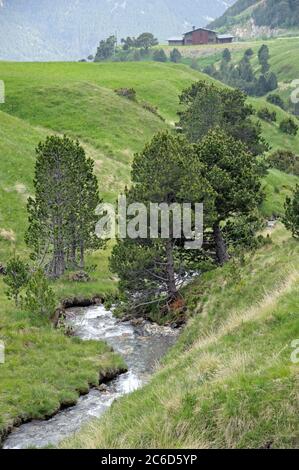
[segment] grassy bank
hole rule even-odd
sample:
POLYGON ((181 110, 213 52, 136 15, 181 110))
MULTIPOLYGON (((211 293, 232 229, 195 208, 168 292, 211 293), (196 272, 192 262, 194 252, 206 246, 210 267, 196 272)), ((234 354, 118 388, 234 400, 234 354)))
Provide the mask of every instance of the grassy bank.
POLYGON ((101 376, 115 374, 125 366, 121 358, 110 350, 104 342, 91 341, 83 342, 76 338, 68 338, 61 332, 56 330, 45 320, 28 317, 28 313, 15 309, 13 305, 4 298, 4 284, 0 279, 0 339, 5 343, 5 364, 0 364, 0 439, 14 425, 26 420, 44 418, 53 414, 62 406, 74 404, 80 395, 87 392, 90 387, 98 385, 101 376))
POLYGON ((272 237, 272 242, 254 255, 249 255, 244 265, 229 264, 196 280, 186 292, 191 318, 181 337, 153 378, 149 385, 114 404, 110 410, 101 421, 96 421, 74 437, 63 444, 63 448, 227 448, 299 447, 298 420, 299 402, 298 391, 299 369, 291 360, 291 342, 299 337, 298 307, 299 297, 299 255, 298 242, 291 240, 286 232, 280 226, 272 237))

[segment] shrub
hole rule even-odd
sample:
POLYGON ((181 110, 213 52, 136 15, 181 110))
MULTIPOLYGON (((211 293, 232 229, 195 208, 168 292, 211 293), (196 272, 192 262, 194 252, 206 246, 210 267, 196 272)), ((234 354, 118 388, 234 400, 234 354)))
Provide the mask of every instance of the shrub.
POLYGON ((277 118, 277 115, 275 111, 271 112, 267 107, 260 109, 257 114, 259 118, 269 122, 276 122, 277 118))
POLYGON ((158 108, 149 103, 144 101, 144 102, 141 103, 142 107, 146 110, 154 114, 158 117, 163 121, 165 121, 165 119, 159 113, 158 108))
POLYGON ((293 198, 287 198, 285 205, 285 215, 283 219, 283 222, 287 229, 291 231, 294 238, 299 238, 299 185, 297 185, 295 189, 293 194, 293 198))
POLYGON ((132 88, 119 88, 121 89, 116 89, 115 92, 118 95, 122 97, 124 97, 130 100, 135 101, 136 101, 136 90, 132 88))
POLYGON ((287 134, 296 136, 298 132, 299 127, 298 126, 294 120, 290 118, 286 118, 288 119, 283 120, 280 125, 280 130, 285 133, 287 134))
POLYGON ((26 310, 34 315, 39 316, 50 318, 53 314, 55 310, 55 305, 56 305, 54 292, 49 285, 49 283, 42 269, 38 269, 32 276, 27 286, 26 293, 24 301, 24 305, 26 310))
POLYGON ((254 52, 252 48, 250 48, 246 50, 244 55, 247 57, 252 57, 254 54, 254 52))
POLYGON ((19 299, 21 290, 27 285, 29 277, 29 271, 28 265, 23 262, 19 257, 15 257, 8 262, 5 272, 4 282, 8 287, 6 294, 9 299, 13 299, 17 307, 19 304, 19 299))
POLYGON ((271 167, 287 173, 297 174, 299 177, 299 157, 294 154, 293 152, 285 150, 277 150, 269 156, 268 161, 271 167))
POLYGON ((175 48, 175 49, 172 50, 170 54, 170 60, 175 63, 177 63, 181 62, 182 58, 182 56, 179 50, 175 48))
POLYGON ((271 94, 267 96, 267 101, 272 104, 277 106, 284 110, 286 109, 285 103, 284 102, 281 97, 277 94, 271 94))
POLYGON ((164 50, 162 49, 156 49, 153 55, 153 60, 159 62, 167 62, 167 57, 164 50))

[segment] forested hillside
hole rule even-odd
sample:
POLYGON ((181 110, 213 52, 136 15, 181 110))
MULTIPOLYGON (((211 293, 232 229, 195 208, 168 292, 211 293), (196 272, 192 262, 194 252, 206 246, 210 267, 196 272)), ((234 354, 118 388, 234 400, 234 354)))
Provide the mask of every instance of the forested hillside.
POLYGON ((239 0, 230 8, 221 17, 210 23, 210 27, 217 28, 225 28, 241 26, 248 21, 253 21, 257 27, 282 28, 284 29, 298 27, 299 25, 299 5, 297 0, 268 0, 264 1, 256 0, 239 0))

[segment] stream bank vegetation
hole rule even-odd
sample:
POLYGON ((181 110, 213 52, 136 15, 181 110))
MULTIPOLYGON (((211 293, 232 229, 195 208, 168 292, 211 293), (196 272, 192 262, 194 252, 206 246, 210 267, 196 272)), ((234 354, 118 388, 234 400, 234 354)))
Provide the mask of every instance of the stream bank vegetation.
POLYGON ((117 448, 292 448, 298 448, 298 366, 291 361, 293 339, 299 337, 298 307, 299 295, 299 257, 298 242, 279 224, 271 234, 271 242, 252 253, 246 254, 243 260, 232 259, 223 267, 206 273, 194 280, 184 291, 190 317, 188 324, 177 343, 169 353, 148 385, 115 403, 101 420, 96 420, 73 437, 62 443, 61 448, 83 448, 94 449, 117 448))
MULTIPOLYGON (((145 237, 139 236, 119 240, 112 253, 110 264, 111 270, 117 274, 120 280, 119 285, 123 309, 137 315, 148 315, 162 322, 185 312, 185 301, 181 293, 181 287, 193 274, 225 264, 238 246, 238 239, 227 236, 231 227, 239 223, 239 227, 251 224, 252 231, 247 229, 247 245, 251 247, 258 226, 253 223, 253 214, 263 202, 262 179, 267 172, 262 156, 263 151, 268 148, 261 134, 261 127, 251 120, 252 107, 247 105, 245 96, 241 91, 219 89, 204 82, 198 82, 181 94, 181 102, 186 107, 180 114, 180 131, 176 136, 166 133, 156 135, 140 154, 135 155, 132 168, 132 188, 125 193, 130 202, 167 204, 170 209, 168 239, 153 239, 150 229, 145 237), (190 203, 193 211, 195 203, 202 203, 204 208, 203 246, 198 250, 186 250, 184 243, 184 234, 173 234, 174 212, 170 205, 190 203)), ((239 247, 246 250, 246 242, 240 240, 239 247)), ((161 233, 162 216, 157 229, 161 233)))

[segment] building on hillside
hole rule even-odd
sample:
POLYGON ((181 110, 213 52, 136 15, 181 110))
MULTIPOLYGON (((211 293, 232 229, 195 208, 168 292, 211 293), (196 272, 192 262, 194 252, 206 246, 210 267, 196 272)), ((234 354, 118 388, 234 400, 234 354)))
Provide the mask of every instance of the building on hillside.
POLYGON ((217 42, 217 33, 214 31, 203 28, 199 28, 197 29, 193 26, 193 30, 188 32, 184 34, 184 45, 191 45, 212 44, 216 44, 217 42))
POLYGON ((227 43, 231 43, 235 40, 235 36, 230 35, 226 34, 227 35, 222 34, 224 35, 217 35, 217 43, 223 44, 227 43))
POLYGON ((168 40, 169 46, 182 46, 184 45, 184 41, 183 37, 174 37, 169 39, 168 40))
POLYGON ((235 39, 233 35, 220 35, 215 31, 204 28, 197 28, 193 27, 192 31, 187 32, 181 37, 170 38, 167 43, 171 46, 179 46, 198 45, 230 43, 235 39))

